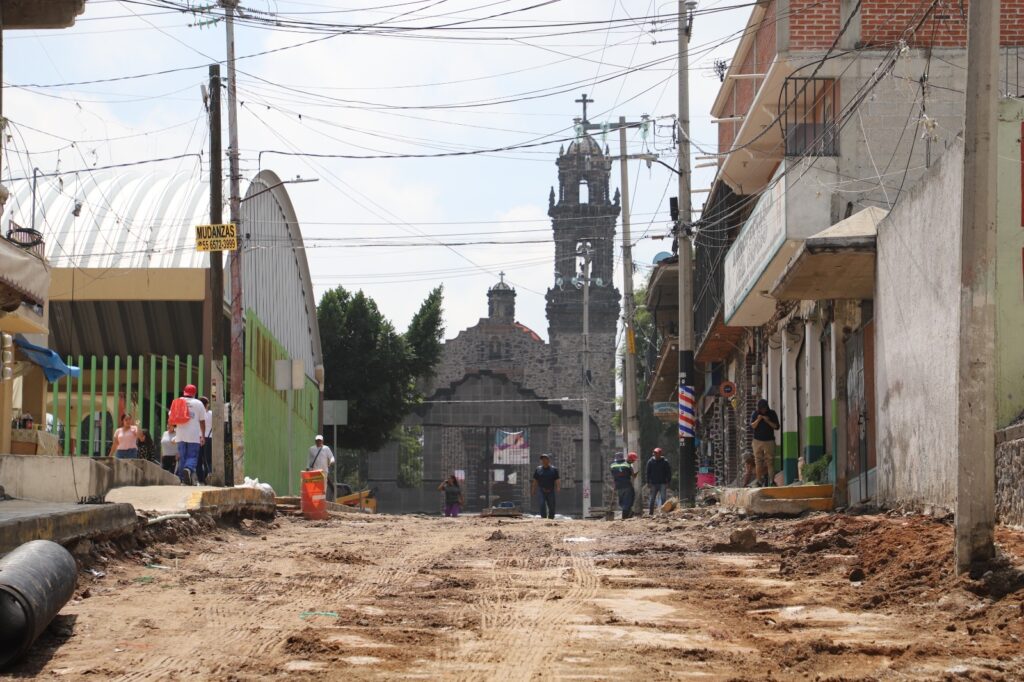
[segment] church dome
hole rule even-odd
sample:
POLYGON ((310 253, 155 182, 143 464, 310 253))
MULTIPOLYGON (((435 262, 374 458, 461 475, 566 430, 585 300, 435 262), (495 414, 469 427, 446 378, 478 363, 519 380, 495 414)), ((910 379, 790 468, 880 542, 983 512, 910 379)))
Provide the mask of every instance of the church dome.
POLYGON ((589 135, 584 135, 571 142, 565 155, 594 155, 599 156, 603 154, 600 145, 589 135))

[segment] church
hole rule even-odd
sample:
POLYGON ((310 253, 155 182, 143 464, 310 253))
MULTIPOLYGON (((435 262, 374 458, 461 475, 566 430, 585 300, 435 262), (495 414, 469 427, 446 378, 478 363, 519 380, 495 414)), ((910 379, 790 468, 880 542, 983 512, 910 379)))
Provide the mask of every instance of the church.
POLYGON ((586 400, 590 412, 591 506, 605 505, 604 475, 616 444, 612 420, 615 409, 616 332, 620 311, 620 294, 613 284, 616 221, 620 212, 619 193, 608 195, 612 159, 590 135, 580 134, 557 158, 558 189, 551 188, 548 213, 552 221, 554 249, 554 279, 546 293, 547 343, 532 330, 516 321, 516 291, 502 278, 486 291, 487 316, 445 343, 441 362, 424 391, 425 401, 405 422, 422 429, 423 481, 419 488, 399 488, 399 452, 395 444, 369 457, 369 485, 377 491, 379 509, 391 513, 413 512, 438 513, 442 502, 437 486, 452 473, 460 479, 465 499, 465 511, 474 512, 504 502, 515 502, 527 513, 537 513, 537 502, 530 497, 530 480, 541 453, 550 453, 553 465, 559 468, 562 486, 557 513, 578 516, 582 509, 583 405, 586 400), (589 326, 589 361, 584 353, 583 251, 590 253, 589 326))

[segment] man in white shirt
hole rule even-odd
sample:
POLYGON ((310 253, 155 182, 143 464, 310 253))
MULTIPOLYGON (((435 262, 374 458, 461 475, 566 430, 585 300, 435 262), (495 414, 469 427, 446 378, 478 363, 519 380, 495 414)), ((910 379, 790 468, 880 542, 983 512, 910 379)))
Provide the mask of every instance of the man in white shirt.
POLYGON ((188 384, 183 391, 183 398, 188 406, 189 420, 176 426, 175 430, 179 454, 177 475, 187 485, 194 485, 196 481, 196 472, 198 465, 201 447, 205 441, 206 425, 206 408, 196 397, 197 389, 195 385, 188 384))
POLYGON ((330 448, 324 444, 322 435, 315 436, 315 445, 309 448, 309 454, 307 470, 319 469, 324 473, 326 484, 326 494, 328 500, 334 500, 334 492, 329 473, 330 466, 334 465, 336 460, 334 455, 330 448))

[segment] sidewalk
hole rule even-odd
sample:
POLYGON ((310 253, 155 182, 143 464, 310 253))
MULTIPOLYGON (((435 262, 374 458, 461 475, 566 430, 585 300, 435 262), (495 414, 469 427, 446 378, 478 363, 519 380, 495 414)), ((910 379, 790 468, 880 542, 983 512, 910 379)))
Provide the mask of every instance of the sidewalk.
POLYGON ((47 539, 63 544, 79 538, 111 534, 130 530, 136 523, 135 509, 130 504, 106 504, 88 505, 20 500, 0 500, 0 555, 5 553, 26 542, 37 539, 47 539))

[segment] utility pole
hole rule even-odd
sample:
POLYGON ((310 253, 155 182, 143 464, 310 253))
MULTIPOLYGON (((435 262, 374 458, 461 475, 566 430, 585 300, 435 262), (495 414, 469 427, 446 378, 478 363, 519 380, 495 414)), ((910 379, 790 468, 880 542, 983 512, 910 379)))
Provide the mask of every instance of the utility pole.
POLYGON ((678 186, 679 216, 676 228, 678 248, 678 306, 679 328, 678 351, 679 467, 679 499, 682 505, 691 506, 695 503, 696 487, 695 434, 694 346, 693 315, 693 277, 692 246, 690 238, 690 224, 692 220, 691 197, 688 78, 688 44, 692 28, 692 13, 697 4, 696 0, 678 0, 678 65, 679 167, 678 186))
MULTIPOLYGON (((210 298, 209 324, 211 325, 210 344, 206 351, 210 359, 211 377, 211 404, 213 417, 211 453, 212 467, 212 484, 217 485, 226 485, 224 447, 224 379, 222 358, 224 353, 223 333, 224 303, 223 257, 221 251, 210 251, 209 283, 208 290, 210 298)), ((223 222, 221 119, 221 77, 219 64, 212 64, 209 68, 209 82, 210 170, 210 224, 219 224, 223 222)))
POLYGON ((994 437, 995 417, 994 368, 995 346, 995 278, 997 151, 998 60, 1000 0, 970 3, 968 21, 967 87, 965 101, 965 144, 962 195, 961 261, 957 468, 957 489, 955 519, 955 560, 958 574, 966 572, 972 563, 990 560, 994 555, 995 491, 994 437))
MULTIPOLYGON (((620 163, 620 174, 623 234, 624 306, 624 326, 626 337, 626 350, 624 354, 624 417, 622 421, 623 439, 627 453, 631 451, 639 452, 639 422, 636 391, 634 303, 633 290, 633 266, 631 254, 628 161, 638 159, 650 162, 658 159, 657 154, 627 154, 626 129, 649 125, 649 116, 643 115, 639 121, 628 121, 620 115, 618 123, 619 141, 619 154, 617 158, 620 163)), ((590 123, 586 116, 586 104, 594 102, 585 93, 575 102, 583 104, 584 118, 575 120, 581 133, 598 130, 608 132, 607 126, 590 123)), ((639 477, 634 480, 635 499, 634 506, 636 511, 643 509, 639 477)))
POLYGON ((244 475, 244 380, 242 262, 245 240, 245 234, 240 218, 240 181, 234 35, 234 14, 238 0, 219 0, 225 10, 227 43, 228 103, 230 198, 230 222, 237 226, 239 239, 238 247, 230 261, 231 293, 231 325, 230 382, 233 476, 232 484, 241 482, 244 475))
POLYGON ((590 515, 591 501, 591 470, 589 393, 590 381, 589 313, 590 279, 590 270, 592 255, 592 249, 590 243, 584 243, 577 252, 583 259, 583 317, 582 350, 583 354, 582 373, 582 398, 583 402, 582 431, 582 519, 588 519, 590 515))
MULTIPOLYGON (((633 288, 633 266, 631 254, 629 184, 629 175, 628 160, 632 158, 645 158, 654 155, 638 155, 632 157, 627 154, 626 129, 630 126, 625 117, 620 116, 618 121, 619 131, 619 149, 622 220, 622 226, 624 318, 626 345, 624 356, 624 375, 623 380, 624 402, 623 435, 626 452, 635 452, 639 455, 640 425, 638 413, 635 354, 635 304, 633 288)), ((641 511, 642 504, 639 475, 633 479, 634 493, 634 511, 641 511)), ((647 124, 647 116, 639 125, 647 124)))

